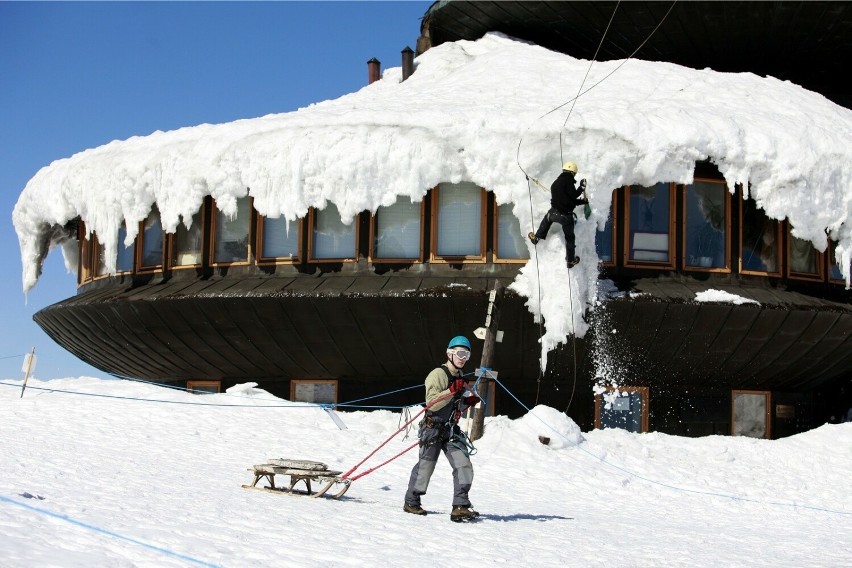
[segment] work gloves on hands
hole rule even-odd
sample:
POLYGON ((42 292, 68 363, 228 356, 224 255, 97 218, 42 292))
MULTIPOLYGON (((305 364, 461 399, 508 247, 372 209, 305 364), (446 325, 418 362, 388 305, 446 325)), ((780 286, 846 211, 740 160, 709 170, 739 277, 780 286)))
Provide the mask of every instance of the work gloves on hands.
POLYGON ((474 395, 471 395, 464 397, 463 401, 466 406, 471 407, 472 407, 479 403, 481 400, 478 396, 474 395))
POLYGON ((450 384, 449 388, 450 394, 457 395, 461 393, 467 388, 467 384, 462 378, 457 378, 450 384))

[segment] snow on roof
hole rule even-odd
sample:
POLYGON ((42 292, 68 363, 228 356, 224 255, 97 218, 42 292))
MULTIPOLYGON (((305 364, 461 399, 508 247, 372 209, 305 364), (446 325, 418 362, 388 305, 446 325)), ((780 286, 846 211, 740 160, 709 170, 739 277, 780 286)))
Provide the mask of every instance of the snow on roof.
MULTIPOLYGON (((198 210, 205 195, 211 195, 225 214, 234 214, 236 198, 250 194, 259 214, 296 220, 312 208, 335 202, 344 220, 407 196, 418 201, 437 183, 469 181, 493 191, 499 203, 512 203, 523 232, 532 229, 549 207, 549 194, 529 186, 521 168, 547 185, 558 175, 563 158, 579 163, 578 178, 587 178, 593 216, 577 225, 578 254, 584 261, 571 272, 571 294, 564 289, 568 279, 561 236, 544 241, 511 286, 527 298, 530 312, 543 315, 548 330, 542 340, 543 354, 574 332, 582 336, 587 328, 581 314, 594 299, 597 276, 594 231, 606 221, 613 188, 626 184, 650 185, 662 181, 691 183, 695 161, 708 159, 716 164, 731 188, 741 182, 771 218, 789 218, 795 235, 824 250, 826 232, 838 242, 837 259, 849 286, 852 249, 852 112, 792 83, 745 73, 732 74, 686 68, 675 64, 634 60, 590 63, 492 32, 479 40, 441 44, 416 59, 416 72, 402 83, 400 67, 385 70, 382 79, 354 93, 292 112, 216 125, 207 124, 113 142, 55 162, 41 170, 27 183, 12 216, 21 244, 24 291, 36 283, 52 228, 79 216, 106 247, 107 257, 115 256, 117 232, 122 220, 127 221, 127 245, 136 237, 137 225, 157 203, 165 230, 171 231, 198 210), (571 105, 588 71, 584 94, 571 105)), ((66 262, 71 267, 76 256, 72 242, 64 247, 66 262)))

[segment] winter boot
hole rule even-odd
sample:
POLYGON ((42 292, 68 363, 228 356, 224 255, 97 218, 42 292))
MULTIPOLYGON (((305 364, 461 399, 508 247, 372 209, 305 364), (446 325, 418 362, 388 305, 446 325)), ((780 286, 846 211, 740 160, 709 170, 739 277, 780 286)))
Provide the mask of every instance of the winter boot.
POLYGON ((531 233, 528 233, 528 237, 533 244, 536 245, 539 241, 540 239, 533 232, 529 232, 531 233))
POLYGON ((580 258, 576 255, 573 259, 568 261, 567 265, 569 269, 574 267, 575 266, 580 262, 580 258))
POLYGON ((470 506, 460 505, 454 505, 450 517, 453 522, 461 522, 471 520, 479 517, 480 513, 474 510, 470 506))
POLYGON ((421 515, 425 516, 428 512, 419 505, 412 505, 405 503, 403 508, 404 512, 413 514, 417 515, 421 515))

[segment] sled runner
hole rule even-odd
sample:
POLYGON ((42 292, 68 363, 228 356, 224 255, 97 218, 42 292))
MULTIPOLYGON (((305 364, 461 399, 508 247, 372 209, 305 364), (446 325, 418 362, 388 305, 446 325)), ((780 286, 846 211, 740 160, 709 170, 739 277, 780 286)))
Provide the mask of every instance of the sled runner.
POLYGON ((303 460, 281 459, 276 458, 268 460, 265 464, 255 465, 247 470, 254 472, 254 482, 250 485, 242 485, 243 488, 263 491, 296 495, 305 495, 316 498, 324 495, 334 486, 337 493, 328 494, 335 499, 339 498, 348 490, 351 480, 338 477, 342 472, 329 470, 327 465, 319 462, 303 460), (289 476, 289 487, 275 486, 275 475, 289 476), (306 485, 306 491, 294 491, 294 487, 301 481, 306 485), (317 492, 313 492, 312 481, 323 485, 317 492), (265 487, 256 485, 262 478, 266 479, 269 485, 265 487))

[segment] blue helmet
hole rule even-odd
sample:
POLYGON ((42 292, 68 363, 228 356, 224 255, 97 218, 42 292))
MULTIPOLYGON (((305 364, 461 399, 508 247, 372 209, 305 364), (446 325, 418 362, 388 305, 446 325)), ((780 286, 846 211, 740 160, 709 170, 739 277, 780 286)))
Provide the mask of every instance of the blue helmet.
POLYGON ((469 350, 471 349, 471 345, 469 341, 466 337, 462 336, 456 336, 451 339, 446 349, 452 349, 450 348, 462 346, 469 350))

